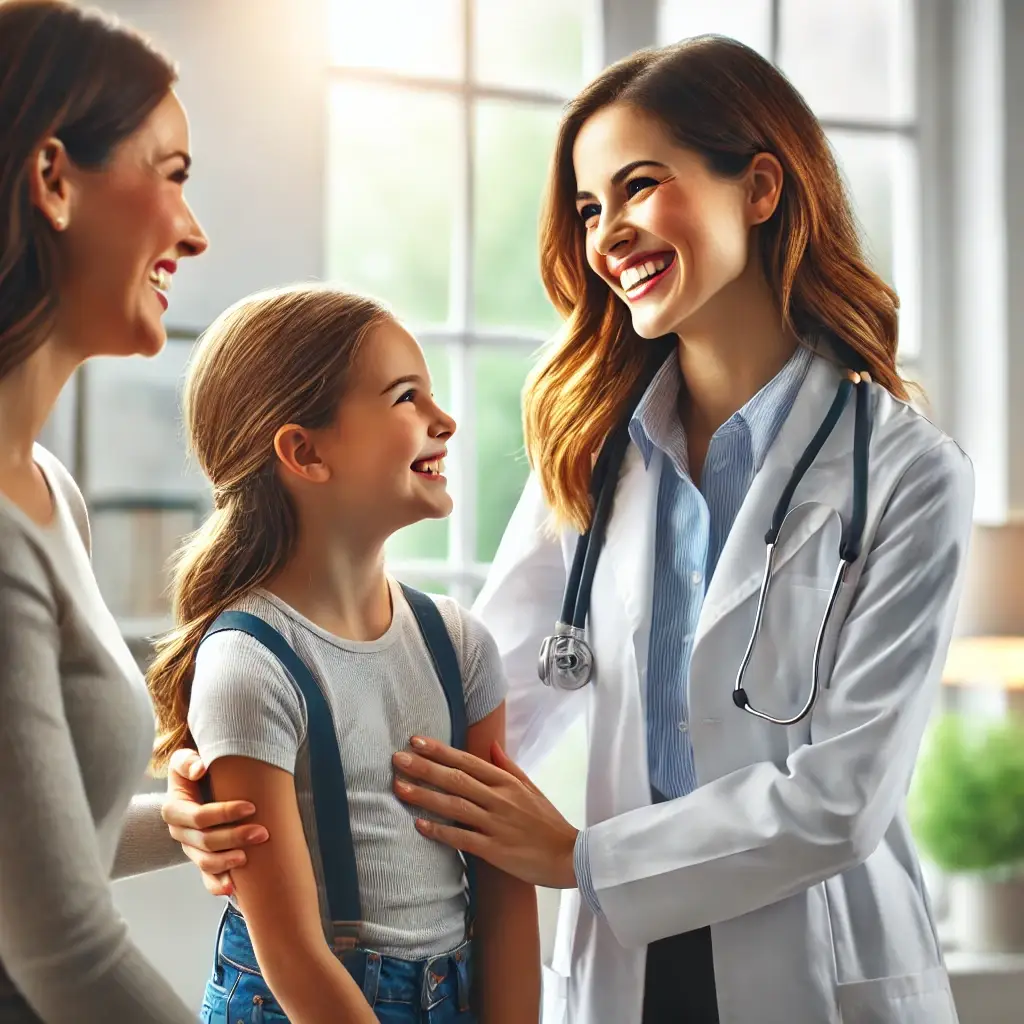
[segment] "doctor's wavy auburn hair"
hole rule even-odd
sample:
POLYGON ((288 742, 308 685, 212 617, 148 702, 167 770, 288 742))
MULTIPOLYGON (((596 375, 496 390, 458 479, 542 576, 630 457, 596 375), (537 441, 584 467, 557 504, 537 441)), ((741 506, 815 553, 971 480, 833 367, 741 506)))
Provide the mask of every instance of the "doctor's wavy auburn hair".
POLYGON ((573 147, 581 127, 593 114, 613 103, 627 104, 655 118, 678 145, 701 154, 713 172, 730 177, 742 175, 756 153, 772 152, 785 171, 782 195, 772 218, 754 230, 764 272, 776 298, 783 324, 803 337, 823 331, 847 347, 841 358, 852 369, 865 370, 894 396, 905 401, 909 393, 896 368, 898 298, 893 290, 866 263, 845 188, 825 134, 799 93, 773 65, 748 46, 720 37, 705 35, 664 48, 639 51, 607 68, 568 105, 560 127, 541 220, 541 274, 548 295, 566 321, 550 354, 531 375, 524 393, 524 426, 527 452, 555 520, 583 531, 589 522, 592 457, 615 424, 643 375, 666 357, 676 339, 644 340, 635 333, 628 308, 587 265, 584 227, 576 209, 573 147))

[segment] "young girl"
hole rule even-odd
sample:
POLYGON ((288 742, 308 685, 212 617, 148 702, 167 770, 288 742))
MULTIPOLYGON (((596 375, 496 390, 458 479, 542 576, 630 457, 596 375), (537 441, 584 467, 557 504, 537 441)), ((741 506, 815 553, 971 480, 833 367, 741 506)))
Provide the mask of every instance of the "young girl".
POLYGON ((464 715, 466 748, 485 758, 504 737, 503 675, 494 641, 476 620, 452 601, 409 592, 385 574, 383 544, 399 528, 451 512, 442 463, 456 424, 433 401, 428 370, 417 342, 380 306, 371 300, 317 287, 298 287, 249 297, 222 315, 199 342, 186 385, 185 408, 191 447, 214 488, 214 513, 179 555, 174 587, 178 629, 164 640, 148 677, 162 728, 154 764, 163 769, 172 751, 193 741, 207 765, 215 798, 252 800, 271 836, 233 874, 234 894, 223 918, 201 1018, 209 1024, 245 1021, 346 1022, 534 1022, 539 1008, 539 945, 534 889, 483 864, 473 887, 471 864, 418 834, 415 816, 395 798, 392 753, 417 734, 460 741, 464 715), (475 964, 479 1000, 470 1000, 471 969, 475 964))

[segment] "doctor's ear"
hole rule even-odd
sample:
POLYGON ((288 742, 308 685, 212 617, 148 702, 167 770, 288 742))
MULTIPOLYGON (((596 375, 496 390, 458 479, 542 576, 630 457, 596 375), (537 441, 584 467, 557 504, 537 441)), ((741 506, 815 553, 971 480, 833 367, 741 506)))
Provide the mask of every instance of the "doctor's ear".
POLYGON ((784 172, 780 161, 773 154, 764 152, 754 156, 746 172, 748 189, 747 196, 747 210, 748 226, 754 226, 766 222, 774 213, 781 198, 784 181, 784 172))
POLYGON ((37 149, 29 167, 29 192, 32 203, 49 222, 55 231, 63 232, 70 222, 71 209, 71 185, 69 176, 72 169, 71 162, 63 143, 59 139, 50 138, 37 149))
POLYGON ((292 476, 309 483, 324 483, 331 477, 330 467, 324 462, 317 448, 313 433, 307 429, 295 424, 288 424, 278 429, 274 439, 274 449, 285 471, 292 476))

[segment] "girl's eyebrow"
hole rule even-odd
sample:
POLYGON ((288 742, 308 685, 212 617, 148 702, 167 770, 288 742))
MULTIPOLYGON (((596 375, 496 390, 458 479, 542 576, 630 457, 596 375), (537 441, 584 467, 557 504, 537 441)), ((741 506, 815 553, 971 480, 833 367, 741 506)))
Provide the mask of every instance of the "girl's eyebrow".
POLYGON ((425 383, 419 375, 407 375, 397 378, 390 383, 381 391, 381 396, 387 393, 400 385, 412 383, 424 387, 425 383))

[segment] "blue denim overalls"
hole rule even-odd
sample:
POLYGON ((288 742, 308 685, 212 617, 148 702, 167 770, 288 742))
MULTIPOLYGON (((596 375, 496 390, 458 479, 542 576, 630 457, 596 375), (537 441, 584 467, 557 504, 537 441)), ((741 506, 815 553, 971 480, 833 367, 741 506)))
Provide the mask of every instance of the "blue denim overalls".
MULTIPOLYGON (((247 613, 232 611, 220 615, 205 636, 226 630, 238 630, 255 638, 280 661, 305 700, 314 809, 328 906, 333 927, 332 949, 354 978, 382 1024, 476 1024, 470 1004, 472 947, 469 938, 455 950, 426 960, 407 961, 385 956, 358 944, 362 917, 355 854, 350 827, 346 787, 333 719, 328 702, 312 674, 283 637, 263 620, 247 613)), ((288 1020, 262 976, 242 913, 229 903, 220 921, 212 976, 206 987, 200 1019, 204 1024, 266 1024, 288 1020)), ((467 728, 463 686, 456 653, 440 613, 429 596, 402 585, 429 651, 449 706, 453 746, 465 748, 467 728)), ((475 870, 471 859, 465 858, 468 893, 467 935, 471 934, 475 897, 475 870)))

